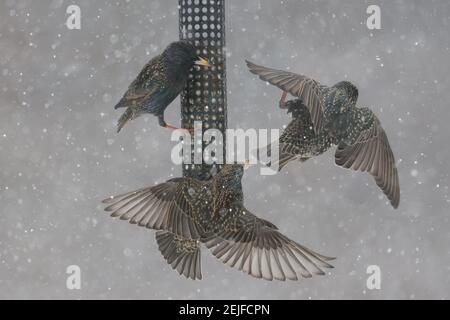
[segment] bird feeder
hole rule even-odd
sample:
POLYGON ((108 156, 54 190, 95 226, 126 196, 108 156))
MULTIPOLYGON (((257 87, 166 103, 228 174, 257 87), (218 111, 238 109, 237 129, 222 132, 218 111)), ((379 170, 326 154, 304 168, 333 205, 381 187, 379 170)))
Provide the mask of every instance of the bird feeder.
MULTIPOLYGON (((190 72, 187 83, 181 95, 181 116, 183 128, 193 128, 196 121, 202 122, 202 133, 209 129, 215 129, 220 131, 225 140, 225 132, 227 124, 226 79, 226 57, 224 52, 225 44, 225 5, 224 0, 179 0, 179 24, 180 40, 191 40, 199 55, 207 59, 212 66, 208 68, 195 67, 190 72)), ((209 179, 216 168, 217 172, 221 169, 221 165, 215 163, 211 165, 205 164, 203 160, 201 164, 195 164, 193 160, 191 163, 183 163, 183 175, 201 180, 209 179)), ((199 152, 203 153, 205 142, 199 144, 194 141, 201 141, 192 135, 191 144, 191 159, 194 159, 194 153, 199 152)), ((225 141, 219 146, 223 147, 223 155, 225 155, 225 141)))

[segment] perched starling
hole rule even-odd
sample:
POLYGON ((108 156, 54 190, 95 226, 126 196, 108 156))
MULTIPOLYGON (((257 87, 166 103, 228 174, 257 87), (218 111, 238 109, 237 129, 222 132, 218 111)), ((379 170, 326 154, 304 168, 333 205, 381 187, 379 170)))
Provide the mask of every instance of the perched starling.
POLYGON ((335 156, 335 163, 339 166, 359 171, 368 172, 374 177, 377 184, 388 198, 394 208, 398 207, 400 199, 400 191, 398 174, 393 153, 390 147, 387 136, 378 119, 369 108, 356 106, 358 95, 358 89, 352 84, 346 81, 340 82, 331 87, 327 87, 308 77, 289 72, 266 68, 246 61, 251 72, 259 76, 262 80, 267 81, 283 90, 280 107, 285 108, 292 114, 293 119, 279 139, 279 171, 290 161, 295 160, 305 161, 326 151, 333 145, 337 145, 335 156), (299 99, 285 102, 287 92, 299 99))
POLYGON ((137 77, 131 84, 123 97, 115 107, 115 109, 122 108, 127 108, 118 121, 118 133, 122 129, 127 122, 145 113, 151 113, 158 117, 160 125, 167 128, 176 129, 178 128, 167 124, 164 119, 164 112, 166 108, 181 92, 186 82, 190 70, 195 64, 207 67, 210 66, 209 62, 205 59, 197 55, 194 47, 189 41, 180 41, 172 43, 165 49, 163 53, 150 60, 144 67, 137 77))
POLYGON ((334 259, 326 257, 296 243, 280 233, 275 225, 254 215, 244 207, 241 181, 244 169, 242 165, 227 165, 215 176, 206 182, 187 177, 171 179, 164 183, 107 199, 102 201, 108 205, 105 210, 113 213, 110 215, 150 229, 157 230, 156 238, 160 251, 168 263, 181 274, 190 279, 201 279, 201 243, 211 250, 212 254, 228 266, 236 268, 252 276, 269 280, 297 280, 301 277, 310 277, 314 274, 324 275, 322 268, 333 268, 327 261, 334 259))

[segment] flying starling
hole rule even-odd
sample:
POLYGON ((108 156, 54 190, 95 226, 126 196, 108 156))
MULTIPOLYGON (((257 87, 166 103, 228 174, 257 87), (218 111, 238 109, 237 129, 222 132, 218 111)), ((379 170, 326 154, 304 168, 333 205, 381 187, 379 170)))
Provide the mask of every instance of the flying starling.
POLYGON ((165 49, 163 53, 150 60, 144 67, 137 77, 131 84, 123 97, 115 107, 115 109, 122 108, 127 108, 118 121, 118 133, 122 129, 127 122, 145 113, 151 113, 158 117, 160 126, 172 129, 178 129, 175 127, 167 124, 164 119, 164 112, 167 107, 181 92, 185 84, 189 74, 190 69, 195 65, 199 65, 209 67, 210 65, 207 60, 197 55, 194 46, 189 42, 184 40, 172 43, 165 49))
POLYGON ((104 209, 113 213, 110 215, 150 229, 158 230, 155 237, 159 248, 167 263, 181 274, 190 279, 202 279, 200 250, 202 244, 212 251, 213 255, 227 265, 238 269, 254 277, 270 280, 297 280, 301 277, 310 277, 314 274, 323 275, 323 268, 333 268, 327 261, 334 259, 319 254, 291 240, 278 231, 277 227, 271 223, 254 215, 244 207, 241 181, 244 169, 242 164, 227 165, 216 175, 208 181, 202 181, 187 177, 171 179, 164 183, 103 200, 109 206, 104 209))
POLYGON ((326 151, 333 145, 337 145, 335 156, 335 163, 339 166, 369 173, 374 177, 377 184, 388 198, 394 208, 398 207, 400 199, 400 191, 398 174, 394 157, 385 132, 379 120, 369 108, 356 106, 358 95, 358 89, 351 83, 346 81, 340 82, 331 87, 327 87, 308 77, 289 72, 267 68, 246 61, 250 71, 266 81, 280 88, 284 92, 280 101, 280 107, 288 110, 292 115, 293 119, 279 139, 279 171, 291 160, 305 161, 326 151), (298 98, 292 101, 285 102, 287 92, 298 98))

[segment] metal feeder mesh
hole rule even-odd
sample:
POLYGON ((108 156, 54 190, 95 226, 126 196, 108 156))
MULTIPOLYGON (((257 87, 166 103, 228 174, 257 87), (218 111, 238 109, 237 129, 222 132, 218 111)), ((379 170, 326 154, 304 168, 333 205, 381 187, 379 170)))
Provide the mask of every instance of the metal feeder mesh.
MULTIPOLYGON (((225 43, 225 5, 224 0, 179 0, 179 19, 180 39, 187 39, 192 41, 199 55, 207 59, 213 67, 207 68, 196 66, 191 71, 186 86, 181 95, 182 128, 194 128, 194 121, 202 121, 202 130, 217 129, 221 131, 225 140, 225 130, 227 125, 226 108, 226 59, 224 51, 225 43)), ((194 145, 194 138, 191 142, 192 150, 192 164, 183 163, 183 175, 205 180, 209 178, 214 171, 218 172, 222 166, 217 164, 210 165, 204 164, 194 164, 194 153, 204 149, 204 141, 201 145, 194 145)), ((225 141, 222 146, 224 149, 223 154, 225 157, 225 141)))

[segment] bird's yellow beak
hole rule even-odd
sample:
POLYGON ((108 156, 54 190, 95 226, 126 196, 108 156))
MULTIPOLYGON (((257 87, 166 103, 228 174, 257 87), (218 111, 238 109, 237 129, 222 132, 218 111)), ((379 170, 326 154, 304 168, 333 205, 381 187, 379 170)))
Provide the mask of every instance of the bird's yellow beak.
POLYGON ((197 59, 195 62, 196 65, 200 65, 209 68, 207 67, 211 67, 211 65, 208 60, 202 57, 198 57, 198 61, 197 59))

